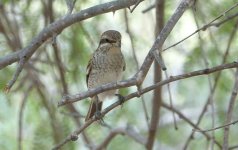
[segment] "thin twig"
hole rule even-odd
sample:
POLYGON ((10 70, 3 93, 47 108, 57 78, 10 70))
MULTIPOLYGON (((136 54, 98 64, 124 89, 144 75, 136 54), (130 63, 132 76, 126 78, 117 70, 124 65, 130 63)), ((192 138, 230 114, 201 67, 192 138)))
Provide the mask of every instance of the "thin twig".
POLYGON ((24 65, 26 62, 26 60, 24 56, 19 62, 17 66, 16 72, 14 74, 12 78, 8 83, 4 89, 5 92, 8 93, 16 81, 20 74, 23 69, 24 65))
MULTIPOLYGON (((130 40, 132 51, 133 57, 136 65, 136 69, 138 72, 139 68, 139 63, 136 55, 134 43, 133 36, 130 29, 129 24, 127 13, 127 11, 128 10, 124 9, 124 15, 126 27, 126 32, 128 33, 130 40)), ((149 117, 147 109, 144 98, 143 94, 141 97, 143 109, 147 125, 149 128, 149 117)))
POLYGON ((193 129, 194 132, 208 132, 213 131, 219 129, 224 128, 228 126, 233 125, 237 123, 238 123, 238 120, 234 121, 230 123, 220 126, 210 129, 205 130, 197 129, 193 129))
MULTIPOLYGON (((56 35, 53 37, 52 44, 52 45, 54 52, 55 59, 58 71, 60 76, 60 80, 62 85, 63 90, 62 95, 67 94, 68 94, 68 86, 66 82, 65 75, 65 69, 63 63, 61 59, 60 50, 58 46, 56 35)), ((78 116, 82 116, 76 108, 72 105, 68 105, 67 108, 70 112, 72 114, 74 114, 74 116, 72 116, 74 120, 77 125, 77 126, 81 126, 82 124, 78 116)), ((82 133, 82 134, 84 142, 89 145, 92 145, 91 139, 89 138, 85 132, 82 133)), ((71 4, 71 10, 68 11, 71 13, 72 13, 72 10, 76 1, 77 0, 74 0, 73 4, 71 4)), ((54 20, 53 10, 50 15, 51 17, 52 15, 51 21, 53 22, 54 20)))
POLYGON ((84 118, 87 117, 78 113, 74 112, 71 113, 71 112, 60 111, 61 114, 68 116, 74 117, 75 119, 75 117, 78 118, 84 118))
MULTIPOLYGON (((213 87, 203 108, 201 113, 200 114, 196 125, 199 125, 202 119, 202 118, 204 115, 210 102, 210 99, 212 99, 214 95, 216 87, 217 87, 219 79, 220 79, 221 73, 222 72, 218 72, 218 74, 216 75, 213 87)), ((237 31, 238 25, 238 21, 237 21, 234 27, 228 40, 228 43, 226 47, 225 53, 223 55, 221 64, 224 64, 226 62, 230 49, 232 42, 234 39, 235 35, 237 31)), ((185 143, 185 144, 183 149, 186 150, 190 141, 192 140, 194 132, 192 130, 192 132, 189 137, 185 143)))
POLYGON ((212 23, 214 22, 224 16, 225 16, 225 14, 234 9, 238 6, 238 3, 237 3, 230 8, 223 12, 218 16, 207 24, 200 28, 195 31, 188 36, 184 38, 178 42, 162 50, 163 51, 165 51, 175 46, 176 46, 189 38, 195 34, 202 30, 203 31, 210 27, 219 25, 219 26, 232 19, 238 15, 234 16, 234 15, 229 17, 226 19, 222 21, 215 24, 212 23))
POLYGON ((238 145, 233 146, 229 147, 229 150, 237 149, 238 147, 238 145))
MULTIPOLYGON (((236 98, 237 97, 238 87, 238 68, 236 71, 235 77, 235 81, 234 86, 232 91, 231 96, 229 103, 228 110, 226 116, 226 121, 225 121, 227 125, 230 121, 231 123, 233 112, 234 107, 236 98)), ((223 147, 222 148, 223 150, 227 150, 229 146, 228 142, 229 140, 229 126, 226 126, 224 129, 223 147)))
MULTIPOLYGON (((91 89, 85 92, 73 95, 66 95, 58 104, 58 106, 61 106, 79 101, 80 101, 88 97, 91 97, 95 95, 103 92, 108 90, 117 89, 125 87, 127 87, 134 84, 136 82, 132 80, 123 80, 115 83, 109 83, 105 84, 100 87, 91 89)), ((168 83, 183 79, 195 76, 204 75, 219 71, 226 69, 234 68, 238 67, 238 63, 237 62, 233 62, 233 63, 224 64, 211 68, 209 68, 192 72, 187 73, 180 75, 174 76, 170 76, 170 78, 162 81, 154 85, 161 84, 159 85, 164 85, 168 83)))
POLYGON ((213 26, 218 27, 223 24, 232 19, 238 16, 238 13, 235 14, 230 16, 225 17, 227 18, 217 23, 213 23, 208 26, 213 26))
MULTIPOLYGON (((166 109, 170 110, 178 115, 179 117, 180 118, 187 122, 189 124, 194 128, 198 130, 199 130, 201 129, 188 118, 182 113, 178 110, 172 107, 165 103, 162 103, 162 107, 166 108, 166 109)), ((201 134, 202 134, 207 138, 211 140, 213 137, 212 137, 208 134, 205 132, 201 132, 201 134)), ((219 147, 221 148, 222 147, 220 143, 218 141, 214 140, 215 144, 219 147)))
MULTIPOLYGON (((49 116, 49 121, 53 132, 52 135, 53 133, 53 138, 55 143, 58 143, 63 135, 63 133, 62 132, 58 132, 62 129, 60 122, 59 124, 59 120, 57 120, 56 115, 56 111, 54 111, 54 108, 52 104, 50 103, 49 102, 47 95, 50 95, 45 93, 47 92, 44 91, 45 88, 41 88, 38 86, 39 82, 41 82, 40 80, 36 79, 34 83, 34 89, 35 87, 38 94, 39 98, 40 97, 42 101, 42 103, 47 112, 49 116)), ((44 85, 41 83, 40 83, 40 84, 44 85)))
POLYGON ((82 126, 78 129, 73 132, 73 133, 68 136, 60 143, 52 148, 52 150, 58 150, 64 145, 70 141, 76 141, 78 138, 78 134, 79 134, 91 124, 95 121, 96 121, 95 117, 94 119, 91 119, 88 121, 82 126))
POLYGON ((153 51, 153 55, 155 59, 160 66, 163 71, 167 70, 167 69, 163 60, 162 55, 161 53, 157 51, 153 51))
POLYGON ((153 9, 154 7, 155 9, 156 4, 153 4, 151 5, 142 11, 142 13, 145 13, 153 9))
MULTIPOLYGON (((170 107, 173 108, 173 101, 170 87, 170 84, 167 84, 168 93, 169 97, 170 107)), ((175 130, 179 129, 178 128, 175 115, 174 111, 172 111, 174 126, 175 130)), ((167 71, 165 71, 166 80, 167 79, 169 78, 167 71)))
MULTIPOLYGON (((54 51, 55 55, 55 59, 59 73, 60 77, 60 80, 62 85, 63 91, 63 95, 66 94, 68 94, 68 86, 65 79, 64 69, 63 64, 60 58, 60 53, 57 43, 56 39, 55 39, 52 44, 54 51)), ((68 105, 67 109, 69 110, 71 115, 78 126, 81 126, 82 124, 79 117, 83 117, 76 108, 72 105, 68 105)), ((92 143, 90 139, 85 132, 82 133, 83 137, 83 140, 89 145, 93 144, 92 143)), ((68 114, 69 116, 69 113, 68 114)))
MULTIPOLYGON (((3 33, 5 37, 8 42, 9 47, 13 48, 12 49, 12 51, 16 51, 16 49, 18 49, 22 47, 19 30, 18 23, 15 16, 13 14, 13 18, 10 20, 4 9, 0 9, 1 12, 4 20, 5 20, 8 25, 8 31, 11 33, 9 33, 6 31, 2 22, 0 24, 0 28, 2 28, 2 33, 3 33), (12 37, 8 35, 11 34, 12 36, 12 37)), ((17 66, 16 72, 14 74, 11 80, 9 81, 4 90, 7 94, 8 93, 16 81, 22 70, 26 61, 24 57, 22 57, 19 62, 17 66)), ((11 4, 11 12, 13 13, 15 12, 14 8, 15 4, 13 1, 11 4)))
POLYGON ((64 96, 62 100, 58 103, 58 106, 60 106, 78 101, 83 98, 97 94, 110 89, 118 89, 124 87, 134 86, 135 85, 140 86, 144 80, 154 59, 153 52, 154 51, 158 49, 161 50, 163 44, 175 25, 187 8, 189 8, 192 0, 183 0, 179 5, 172 16, 171 17, 158 36, 155 41, 144 61, 139 71, 132 78, 115 83, 110 83, 103 85, 99 88, 91 89, 87 92, 83 94, 83 93, 78 94, 74 95, 68 95, 64 96))
MULTIPOLYGON (((205 69, 192 72, 176 76, 170 76, 170 78, 166 80, 159 82, 151 86, 145 88, 141 90, 141 94, 143 94, 155 89, 159 87, 175 81, 184 79, 196 76, 205 75, 219 71, 232 68, 236 68, 238 67, 238 63, 236 62, 233 63, 225 64, 208 69, 205 69)), ((95 118, 93 118, 89 120, 86 123, 76 130, 71 134, 65 138, 62 142, 55 146, 53 149, 56 150, 60 148, 64 145, 70 141, 74 141, 77 140, 79 134, 83 131, 94 122, 98 120, 95 118)), ((109 112, 118 106, 119 106, 122 104, 118 101, 105 108, 101 113, 102 117, 103 117, 109 112)), ((134 92, 124 97, 125 98, 125 102, 130 100, 135 97, 137 97, 139 96, 138 92, 134 92)), ((98 88, 96 89, 92 89, 93 92, 93 90, 96 92, 98 88)), ((107 85, 113 85, 112 83, 110 84, 110 83, 107 85)), ((87 93, 86 91, 85 93, 87 93)), ((82 100, 82 97, 81 98, 82 100)))
MULTIPOLYGON (((210 67, 209 66, 209 63, 207 57, 207 55, 204 49, 204 42, 201 36, 200 32, 198 32, 198 36, 200 49, 203 60, 204 63, 206 68, 210 67)), ((215 117, 214 102, 212 97, 211 96, 209 104, 211 105, 211 109, 212 111, 211 115, 212 119, 211 118, 212 128, 216 127, 215 126, 215 117)), ((214 141, 215 139, 214 132, 212 132, 211 146, 211 150, 215 149, 214 148, 214 141)), ((209 74, 208 76, 208 83, 210 91, 211 93, 212 91, 212 84, 211 79, 209 74)), ((195 11, 193 11, 193 16, 195 17, 193 17, 195 21, 197 28, 199 28, 199 26, 197 18, 195 14, 195 11)))
POLYGON ((87 30, 82 23, 79 23, 80 28, 86 37, 88 39, 89 43, 93 45, 93 47, 94 47, 98 46, 96 44, 98 43, 96 43, 94 38, 93 37, 87 30))
POLYGON ((165 41, 172 30, 180 18, 186 10, 190 7, 191 7, 192 3, 193 0, 182 0, 173 14, 169 19, 168 21, 157 37, 154 43, 144 61, 140 69, 136 74, 134 77, 136 78, 137 82, 137 86, 140 86, 144 80, 148 72, 151 65, 154 60, 154 56, 153 52, 157 50, 162 51, 162 47, 165 41))
POLYGON ((64 69, 63 64, 60 58, 60 52, 57 44, 56 39, 55 39, 52 44, 54 52, 55 59, 57 66, 60 76, 60 80, 63 88, 63 92, 64 94, 68 94, 68 88, 67 84, 65 80, 65 76, 64 74, 65 70, 64 69))
POLYGON ((22 150, 22 128, 23 124, 22 126, 23 122, 22 124, 23 120, 23 114, 25 106, 27 100, 31 90, 32 90, 32 85, 30 85, 27 89, 25 93, 24 91, 24 95, 21 103, 19 112, 18 125, 18 150, 22 150))
POLYGON ((132 9, 130 9, 131 14, 139 4, 143 1, 145 0, 137 0, 136 4, 134 5, 132 9))
POLYGON ((95 150, 101 150, 105 149, 110 142, 115 136, 119 134, 122 135, 126 135, 131 138, 135 141, 143 145, 145 145, 146 141, 146 139, 134 130, 132 127, 128 126, 123 128, 118 128, 112 129, 108 135, 107 136, 102 143, 94 148, 92 149, 95 150))
POLYGON ((68 9, 67 15, 71 14, 73 10, 74 6, 76 2, 76 0, 65 0, 67 5, 68 9))
POLYGON ((82 10, 77 13, 71 14, 58 19, 43 29, 42 30, 36 37, 32 38, 32 40, 27 46, 22 49, 15 52, 7 55, 0 58, 0 69, 1 69, 15 62, 20 60, 23 56, 24 57, 28 60, 42 44, 54 35, 56 34, 56 35, 60 33, 66 28, 73 24, 86 19, 102 14, 110 12, 124 8, 126 8, 135 4, 138 0, 129 0, 125 1, 117 0, 118 1, 114 1, 94 6, 87 9, 82 10))

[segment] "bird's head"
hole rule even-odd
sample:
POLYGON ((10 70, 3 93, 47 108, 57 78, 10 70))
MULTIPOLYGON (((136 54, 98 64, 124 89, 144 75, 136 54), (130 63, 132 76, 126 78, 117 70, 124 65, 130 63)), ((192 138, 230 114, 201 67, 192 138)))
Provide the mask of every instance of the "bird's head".
POLYGON ((99 46, 108 46, 119 47, 120 49, 121 45, 121 36, 120 32, 113 30, 110 30, 106 31, 101 35, 100 42, 99 46))

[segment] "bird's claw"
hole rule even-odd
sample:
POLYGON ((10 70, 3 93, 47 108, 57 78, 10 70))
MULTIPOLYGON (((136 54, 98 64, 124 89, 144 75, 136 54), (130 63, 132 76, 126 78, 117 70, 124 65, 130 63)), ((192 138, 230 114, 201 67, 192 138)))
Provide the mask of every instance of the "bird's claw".
POLYGON ((120 94, 114 94, 117 96, 121 106, 123 106, 123 104, 125 101, 125 97, 120 94))
POLYGON ((104 122, 103 119, 102 113, 100 111, 96 111, 94 115, 96 119, 96 120, 100 120, 100 121, 104 122))

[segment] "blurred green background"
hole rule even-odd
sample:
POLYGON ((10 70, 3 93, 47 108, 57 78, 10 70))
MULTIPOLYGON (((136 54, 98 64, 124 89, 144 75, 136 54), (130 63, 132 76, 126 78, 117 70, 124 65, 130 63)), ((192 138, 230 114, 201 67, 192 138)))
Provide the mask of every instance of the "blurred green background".
MULTIPOLYGON (((50 149, 62 140, 79 126, 76 120, 84 124, 84 118, 73 114, 65 107, 57 108, 57 103, 62 97, 64 93, 62 82, 55 57, 55 53, 52 47, 52 43, 50 39, 38 49, 20 75, 16 83, 8 94, 3 92, 4 87, 11 79, 16 69, 16 62, 0 71, 0 150, 11 150, 18 149, 19 121, 21 121, 22 129, 22 150, 37 150, 50 149)), ((122 51, 126 59, 127 67, 122 79, 130 78, 137 72, 129 37, 127 33, 124 15, 124 10, 119 10, 114 13, 109 13, 97 16, 75 24, 65 29, 61 34, 57 36, 58 52, 61 59, 68 91, 71 95, 87 90, 86 83, 86 67, 91 54, 98 46, 100 34, 106 30, 111 29, 120 31, 122 35, 122 51)), ((55 20, 67 14, 67 6, 64 0, 1 0, 0 5, 0 57, 27 46, 32 39, 46 26, 51 22, 48 10, 53 10, 53 15, 55 20)), ((205 57, 210 68, 221 64, 231 35, 238 18, 235 18, 218 27, 213 27, 200 32, 201 42, 197 34, 180 44, 164 52, 163 56, 169 75, 178 75, 184 73, 207 68, 204 62, 205 57)), ((210 93, 210 85, 214 86, 216 73, 206 76, 201 76, 174 82, 170 85, 175 108, 189 118, 195 124, 210 93)), ((145 0, 131 14, 127 8, 129 23, 135 45, 136 55, 141 65, 154 41, 155 19, 155 9, 142 14, 144 9, 155 3, 153 0, 145 0)), ((173 150, 182 149, 193 128, 187 123, 176 115, 179 130, 174 130, 172 112, 162 108, 154 149, 160 149, 173 150)), ((130 126, 146 138, 148 129, 140 97, 125 103, 122 108, 116 108, 106 115, 104 121, 114 128, 130 126)), ((215 126, 219 126, 224 124, 234 81, 235 70, 231 69, 222 72, 213 98, 215 107, 215 126)), ((222 0, 216 1, 209 0, 197 2, 195 15, 199 28, 206 24, 235 4, 235 0, 222 0)), ((187 36, 198 28, 195 21, 193 11, 188 9, 181 18, 164 44, 164 49, 187 36)), ((146 149, 127 136, 118 135, 108 146, 108 150, 135 149, 146 149)), ((86 135, 94 145, 100 144, 111 130, 95 123, 85 130, 86 135)), ((201 133, 196 133, 188 149, 195 150, 208 149, 209 142, 201 133)), ((73 13, 100 3, 109 2, 108 0, 93 1, 87 0, 77 0, 75 5, 73 13)), ((237 60, 238 37, 235 33, 225 64, 237 60)), ((90 145, 86 143, 84 138, 81 134, 77 141, 66 144, 62 149, 89 149, 90 145)), ((211 105, 209 105, 200 125, 201 129, 207 129, 212 127, 211 105)), ((165 1, 165 23, 173 13, 179 2, 180 1, 165 1)), ((89 106, 89 99, 72 104, 80 114, 85 116, 89 106)), ((230 126, 229 142, 231 146, 237 144, 238 131, 236 126, 230 126)), ((151 115, 151 109, 152 91, 143 95, 145 100, 149 115, 151 115)), ((142 87, 152 85, 153 71, 152 66, 142 87)), ((223 140, 223 129, 215 131, 215 139, 222 144, 223 140)), ((168 89, 164 85, 163 90, 163 102, 169 104, 168 89)), ((124 96, 136 90, 136 86, 119 90, 124 96)), ((237 111, 238 107, 236 102, 232 121, 238 119, 237 111)), ((237 7, 223 17, 237 13, 237 7)), ((108 106, 117 99, 105 103, 104 107, 108 106)), ((215 145, 214 149, 218 149, 215 145)))

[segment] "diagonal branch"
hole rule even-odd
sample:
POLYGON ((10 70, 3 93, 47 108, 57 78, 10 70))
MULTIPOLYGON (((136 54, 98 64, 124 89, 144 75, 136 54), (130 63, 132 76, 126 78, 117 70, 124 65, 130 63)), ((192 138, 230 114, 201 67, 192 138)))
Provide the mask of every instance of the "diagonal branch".
POLYGON ((182 0, 177 8, 164 27, 156 39, 153 45, 145 59, 139 71, 135 76, 137 80, 137 85, 141 85, 154 59, 154 51, 159 50, 160 52, 162 51, 162 47, 165 41, 175 25, 186 10, 187 9, 192 6, 194 0, 182 0))
POLYGON ((141 2, 144 0, 137 0, 137 1, 133 8, 131 9, 130 10, 131 14, 135 9, 140 3, 141 2))
MULTIPOLYGON (((179 117, 180 118, 187 122, 189 124, 194 128, 197 130, 201 131, 201 134, 203 134, 206 138, 210 139, 214 138, 207 133, 200 130, 201 129, 188 118, 182 113, 176 109, 170 106, 165 103, 162 103, 162 107, 166 108, 167 109, 172 111, 178 115, 179 117)), ((220 143, 214 139, 214 143, 220 148, 222 147, 220 143)))
POLYGON ((134 140, 139 143, 143 145, 145 145, 146 141, 146 139, 134 130, 134 129, 129 126, 122 128, 117 128, 113 129, 101 144, 94 148, 92 149, 97 150, 101 150, 107 147, 107 146, 114 137, 119 134, 122 135, 126 135, 134 140))
POLYGON ((13 86, 20 74, 23 69, 24 66, 26 62, 26 58, 24 57, 21 59, 20 59, 19 63, 18 63, 16 71, 13 76, 13 77, 8 83, 4 89, 4 90, 7 94, 10 90, 12 86, 13 86))
MULTIPOLYGON (((126 8, 124 11, 124 15, 126 27, 126 31, 130 39, 131 49, 132 47, 132 54, 136 65, 136 69, 138 72, 139 68, 139 63, 136 55, 135 44, 134 42, 132 33, 130 29, 128 16, 127 13, 126 8)), ((146 122, 149 128, 149 117, 147 109, 144 98, 143 94, 141 97, 143 109, 146 121, 146 122)))
MULTIPOLYGON (((214 84, 210 93, 203 108, 202 107, 202 112, 200 114, 197 122, 196 125, 199 125, 202 119, 202 118, 204 115, 211 100, 214 96, 215 91, 218 85, 218 82, 221 76, 221 72, 219 72, 215 77, 214 84)), ((228 54, 229 54, 232 43, 234 40, 235 35, 237 31, 238 26, 238 22, 237 22, 233 29, 233 31, 232 31, 230 36, 228 40, 228 45, 227 43, 226 49, 224 53, 222 58, 222 62, 220 63, 224 64, 227 60, 228 54)), ((184 146, 183 149, 186 150, 191 140, 193 139, 194 131, 193 130, 189 136, 189 137, 186 141, 184 146)))
POLYGON ((233 146, 229 147, 229 150, 237 149, 238 147, 238 145, 233 146))
MULTIPOLYGON (((206 68, 210 65, 209 64, 207 57, 207 54, 204 48, 204 39, 202 37, 200 32, 198 32, 198 36, 199 46, 201 53, 202 59, 206 68)), ((214 101, 212 97, 211 97, 209 101, 209 102, 211 106, 211 124, 213 128, 215 125, 215 110, 214 101)), ((213 90, 212 84, 211 77, 211 76, 208 75, 208 83, 211 94, 213 90)), ((212 136, 211 141, 211 150, 215 149, 214 148, 214 141, 215 139, 214 132, 212 132, 211 135, 212 136)), ((198 29, 199 27, 199 25, 197 17, 195 14, 195 11, 193 11, 194 20, 197 27, 198 29)))
POLYGON ((88 97, 92 97, 94 95, 101 93, 105 91, 110 90, 121 88, 132 86, 136 84, 136 80, 135 79, 131 79, 129 80, 123 80, 115 83, 111 83, 105 84, 97 88, 93 88, 88 90, 88 91, 73 95, 65 95, 59 103, 58 101, 58 106, 62 106, 64 105, 73 103, 81 100, 88 97))
POLYGON ((234 124, 238 123, 238 120, 234 121, 233 121, 227 124, 223 125, 210 129, 203 130, 197 129, 193 129, 194 132, 208 132, 216 130, 227 127, 227 126, 236 125, 234 124))
MULTIPOLYGON (((143 94, 155 89, 161 86, 168 84, 168 83, 184 79, 202 75, 206 75, 223 70, 232 68, 236 68, 238 67, 238 63, 236 62, 233 63, 223 64, 222 65, 207 69, 200 70, 183 74, 182 75, 174 76, 170 76, 170 78, 157 83, 151 86, 145 88, 140 91, 142 93, 135 92, 125 96, 125 102, 131 100, 132 98, 140 96, 140 94, 143 94)), ((53 148, 53 150, 56 150, 61 148, 62 146, 71 141, 75 141, 78 139, 78 135, 82 132, 94 122, 98 120, 95 118, 93 118, 89 120, 83 125, 79 128, 75 130, 72 134, 68 135, 64 140, 53 148)), ((102 117, 106 115, 109 112, 118 106, 119 106, 122 104, 118 101, 105 108, 101 113, 102 117)), ((99 88, 93 89, 87 92, 82 93, 84 96, 85 97, 81 96, 81 99, 86 98, 86 96, 88 93, 88 92, 92 92, 89 94, 92 94, 97 92, 100 90, 100 86, 99 88)), ((115 85, 115 83, 109 83, 109 84, 103 85, 105 90, 108 87, 105 87, 107 85, 110 87, 113 85, 115 85)))
MULTIPOLYGON (((59 49, 56 37, 57 36, 53 37, 53 41, 52 45, 54 52, 55 59, 57 68, 59 73, 60 79, 62 86, 63 90, 63 94, 68 94, 68 86, 66 82, 65 73, 65 69, 62 60, 61 61, 60 49, 59 49)), ((80 120, 77 116, 80 116, 81 116, 80 112, 72 105, 68 105, 67 108, 71 113, 77 115, 75 116, 72 116, 74 120, 77 125, 77 126, 81 126, 82 122, 80 120)), ((67 15, 71 14, 73 10, 76 0, 72 1, 70 0, 66 0, 68 8, 68 13, 67 15)), ((86 144, 90 144, 92 143, 90 138, 89 138, 85 132, 82 133, 83 140, 84 140, 86 144)), ((50 16, 50 21, 53 22, 54 20, 54 16, 53 12, 52 10, 51 12, 49 16, 50 16)), ((52 1, 49 1, 51 8, 53 11, 52 1)))
POLYGON ((0 58, 0 69, 1 69, 13 63, 22 59, 22 58, 26 58, 29 59, 40 46, 47 40, 55 35, 59 34, 60 33, 67 27, 73 24, 78 22, 95 16, 113 11, 114 11, 134 5, 139 0, 126 0, 128 1, 122 0, 116 0, 118 1, 113 1, 106 3, 94 6, 87 9, 81 10, 80 12, 62 17, 57 20, 49 25, 49 26, 44 28, 37 36, 33 38, 29 45, 24 48, 13 53, 12 53, 0 58))
POLYGON ((94 89, 89 90, 88 92, 76 94, 77 95, 68 95, 64 96, 62 100, 58 103, 58 107, 66 104, 75 102, 84 98, 98 94, 107 90, 116 89, 125 87, 134 86, 135 85, 140 86, 144 80, 146 75, 147 74, 152 63, 154 59, 154 56, 153 51, 157 50, 157 49, 161 51, 162 50, 162 46, 169 34, 172 30, 173 28, 187 8, 191 6, 193 4, 193 0, 183 0, 179 5, 172 16, 171 17, 156 39, 152 47, 146 57, 139 71, 132 78, 115 83, 111 84, 106 84, 94 89))
POLYGON ((162 50, 165 51, 175 46, 176 46, 181 43, 188 39, 197 33, 201 31, 205 31, 208 28, 213 26, 218 27, 223 24, 232 19, 238 16, 238 14, 237 13, 230 16, 226 17, 227 18, 217 23, 213 23, 224 16, 226 15, 224 14, 226 14, 237 7, 238 7, 238 3, 237 3, 230 8, 223 12, 218 16, 214 19, 205 25, 199 28, 195 31, 189 35, 178 42, 177 42, 174 44, 162 50))
MULTIPOLYGON (((90 97, 99 93, 101 93, 108 90, 116 89, 126 87, 134 84, 136 82, 133 80, 125 80, 114 83, 111 83, 105 84, 100 87, 91 89, 85 92, 73 95, 66 95, 58 104, 58 106, 61 106, 79 101, 88 97, 90 97)), ((222 65, 211 68, 200 70, 184 74, 175 76, 169 76, 171 77, 158 83, 154 85, 160 84, 159 85, 161 86, 171 82, 187 78, 195 76, 203 75, 208 74, 226 69, 235 68, 237 68, 238 67, 238 63, 236 62, 232 62, 234 63, 222 64, 222 65)), ((139 93, 138 96, 140 96, 139 93)))

